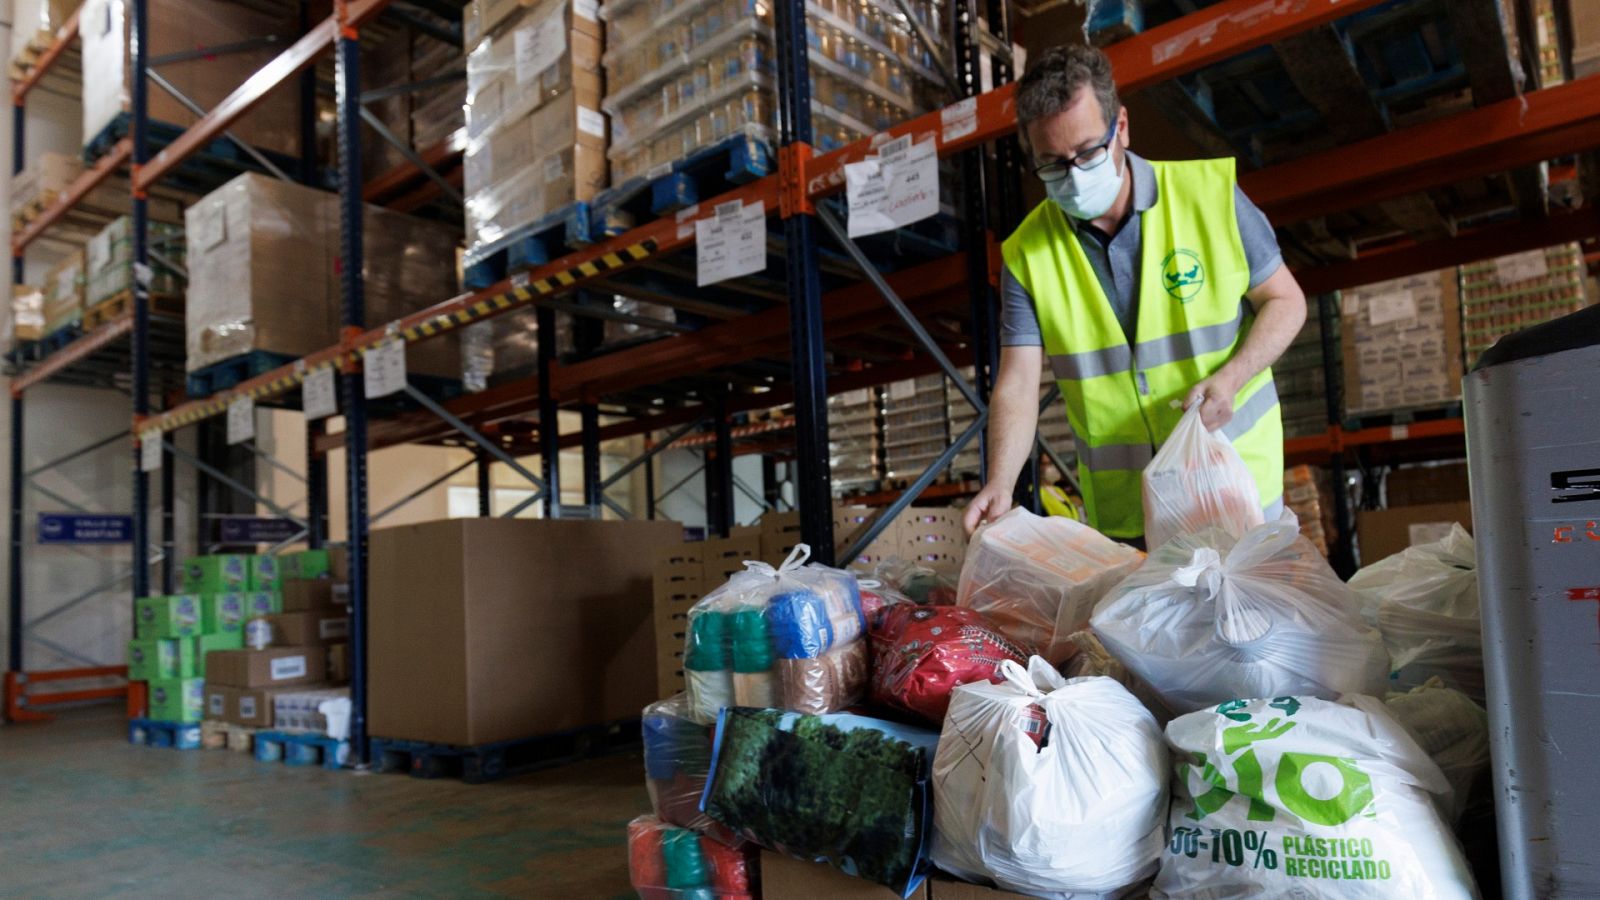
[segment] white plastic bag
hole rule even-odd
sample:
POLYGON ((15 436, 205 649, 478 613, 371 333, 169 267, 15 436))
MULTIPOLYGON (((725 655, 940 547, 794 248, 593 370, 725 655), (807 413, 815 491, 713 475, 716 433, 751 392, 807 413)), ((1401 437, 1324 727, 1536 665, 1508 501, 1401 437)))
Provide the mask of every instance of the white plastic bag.
POLYGON ((986 615, 1008 638, 1026 647, 1036 648, 1053 665, 1061 662, 1073 652, 1068 636, 1082 625, 1104 593, 1137 568, 1144 557, 1139 551, 1114 541, 1085 525, 1062 517, 1041 517, 1019 507, 977 530, 968 549, 958 585, 957 605, 972 608, 986 615))
POLYGON ((1198 403, 1186 411, 1143 472, 1143 496, 1146 545, 1151 551, 1178 535, 1199 533, 1209 527, 1217 527, 1236 537, 1263 523, 1264 517, 1258 486, 1246 465, 1224 433, 1208 431, 1201 421, 1198 403))
POLYGON ((1435 808, 1433 796, 1450 791, 1445 776, 1376 698, 1354 695, 1337 701, 1288 697, 1233 702, 1177 718, 1165 729, 1176 767, 1168 842, 1151 897, 1156 898, 1290 897, 1348 900, 1460 900, 1477 896, 1472 876, 1452 833, 1435 808))
POLYGON ((1486 775, 1490 759, 1487 711, 1462 692, 1446 687, 1439 678, 1431 678, 1424 684, 1407 692, 1390 692, 1385 701, 1388 710, 1439 767, 1452 787, 1452 795, 1440 804, 1449 821, 1456 822, 1473 802, 1475 784, 1486 775))
POLYGON ((1163 830, 1167 807, 1167 756, 1158 725, 1124 687, 1105 677, 1063 679, 1040 657, 1032 657, 1027 671, 1011 660, 1002 664, 1003 684, 975 683, 955 689, 934 762, 935 818, 933 861, 943 869, 966 878, 989 878, 1005 889, 1048 898, 1113 896, 1153 874, 1164 843, 1163 830), (1040 709, 1049 730, 1040 735, 1040 709))
POLYGON ((1446 538, 1436 542, 1410 547, 1357 572, 1348 583, 1362 596, 1364 617, 1379 630, 1391 655, 1396 685, 1409 690, 1436 676, 1480 703, 1485 699, 1483 672, 1481 626, 1475 550, 1471 535, 1457 523, 1446 538))
POLYGON ((1237 541, 1218 529, 1178 537, 1155 550, 1143 567, 1116 587, 1097 608, 1090 624, 1107 649, 1157 693, 1174 714, 1181 714, 1232 699, 1301 695, 1334 698, 1345 692, 1381 696, 1387 686, 1388 658, 1379 635, 1361 620, 1356 597, 1301 534, 1291 514, 1251 530, 1237 541))

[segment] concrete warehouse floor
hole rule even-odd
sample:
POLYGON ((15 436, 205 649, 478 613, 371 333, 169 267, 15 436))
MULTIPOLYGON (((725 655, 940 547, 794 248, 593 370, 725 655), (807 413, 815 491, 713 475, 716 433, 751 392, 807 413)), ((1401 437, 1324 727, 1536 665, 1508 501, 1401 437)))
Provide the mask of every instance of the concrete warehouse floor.
POLYGON ((65 713, 48 725, 0 726, 0 897, 70 897, 123 895, 193 897, 510 896, 571 898, 633 897, 627 875, 625 824, 649 807, 638 753, 579 763, 485 785, 284 766, 225 751, 161 750, 128 745, 120 709, 101 707, 65 713))

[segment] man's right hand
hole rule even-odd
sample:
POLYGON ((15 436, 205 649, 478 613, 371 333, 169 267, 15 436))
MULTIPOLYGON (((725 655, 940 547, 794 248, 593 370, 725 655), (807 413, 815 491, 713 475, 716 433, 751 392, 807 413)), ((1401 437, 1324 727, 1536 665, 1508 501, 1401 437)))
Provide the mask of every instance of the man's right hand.
POLYGON ((980 490, 966 508, 964 519, 964 527, 969 538, 979 526, 987 522, 993 522, 1009 511, 1012 505, 1013 487, 991 481, 980 490))

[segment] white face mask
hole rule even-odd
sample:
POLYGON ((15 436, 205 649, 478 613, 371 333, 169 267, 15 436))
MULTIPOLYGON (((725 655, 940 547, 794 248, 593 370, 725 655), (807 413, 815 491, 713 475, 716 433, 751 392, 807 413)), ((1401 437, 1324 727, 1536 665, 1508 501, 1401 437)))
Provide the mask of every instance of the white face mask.
POLYGON ((1081 220, 1092 220, 1105 214, 1115 201, 1122 184, 1122 174, 1115 163, 1113 151, 1110 159, 1091 169, 1084 170, 1074 166, 1068 166, 1068 177, 1045 184, 1048 194, 1068 215, 1081 220))

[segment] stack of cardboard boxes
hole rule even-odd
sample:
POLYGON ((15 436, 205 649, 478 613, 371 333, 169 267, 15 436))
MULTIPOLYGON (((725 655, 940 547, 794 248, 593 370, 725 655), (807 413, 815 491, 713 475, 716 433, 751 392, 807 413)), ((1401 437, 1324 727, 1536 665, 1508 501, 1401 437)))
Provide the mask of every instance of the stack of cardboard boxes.
POLYGON ((1586 277, 1586 265, 1580 244, 1566 243, 1461 266, 1463 338, 1467 367, 1474 365, 1481 355, 1503 336, 1577 311, 1591 302, 1585 287, 1593 281, 1586 277))
POLYGON ((49 335, 59 330, 80 324, 84 307, 85 288, 83 251, 79 250, 66 255, 55 264, 47 275, 43 286, 42 309, 44 334, 49 335))
POLYGON ((1397 467, 1384 480, 1385 509, 1357 511, 1357 533, 1361 564, 1369 565, 1412 546, 1434 542, 1447 536, 1456 522, 1471 531, 1473 526, 1467 466, 1464 461, 1397 467))
POLYGON ((1345 398, 1347 416, 1440 406, 1459 400, 1462 374, 1460 305, 1455 268, 1373 284, 1343 292, 1340 299, 1346 387, 1345 398))

